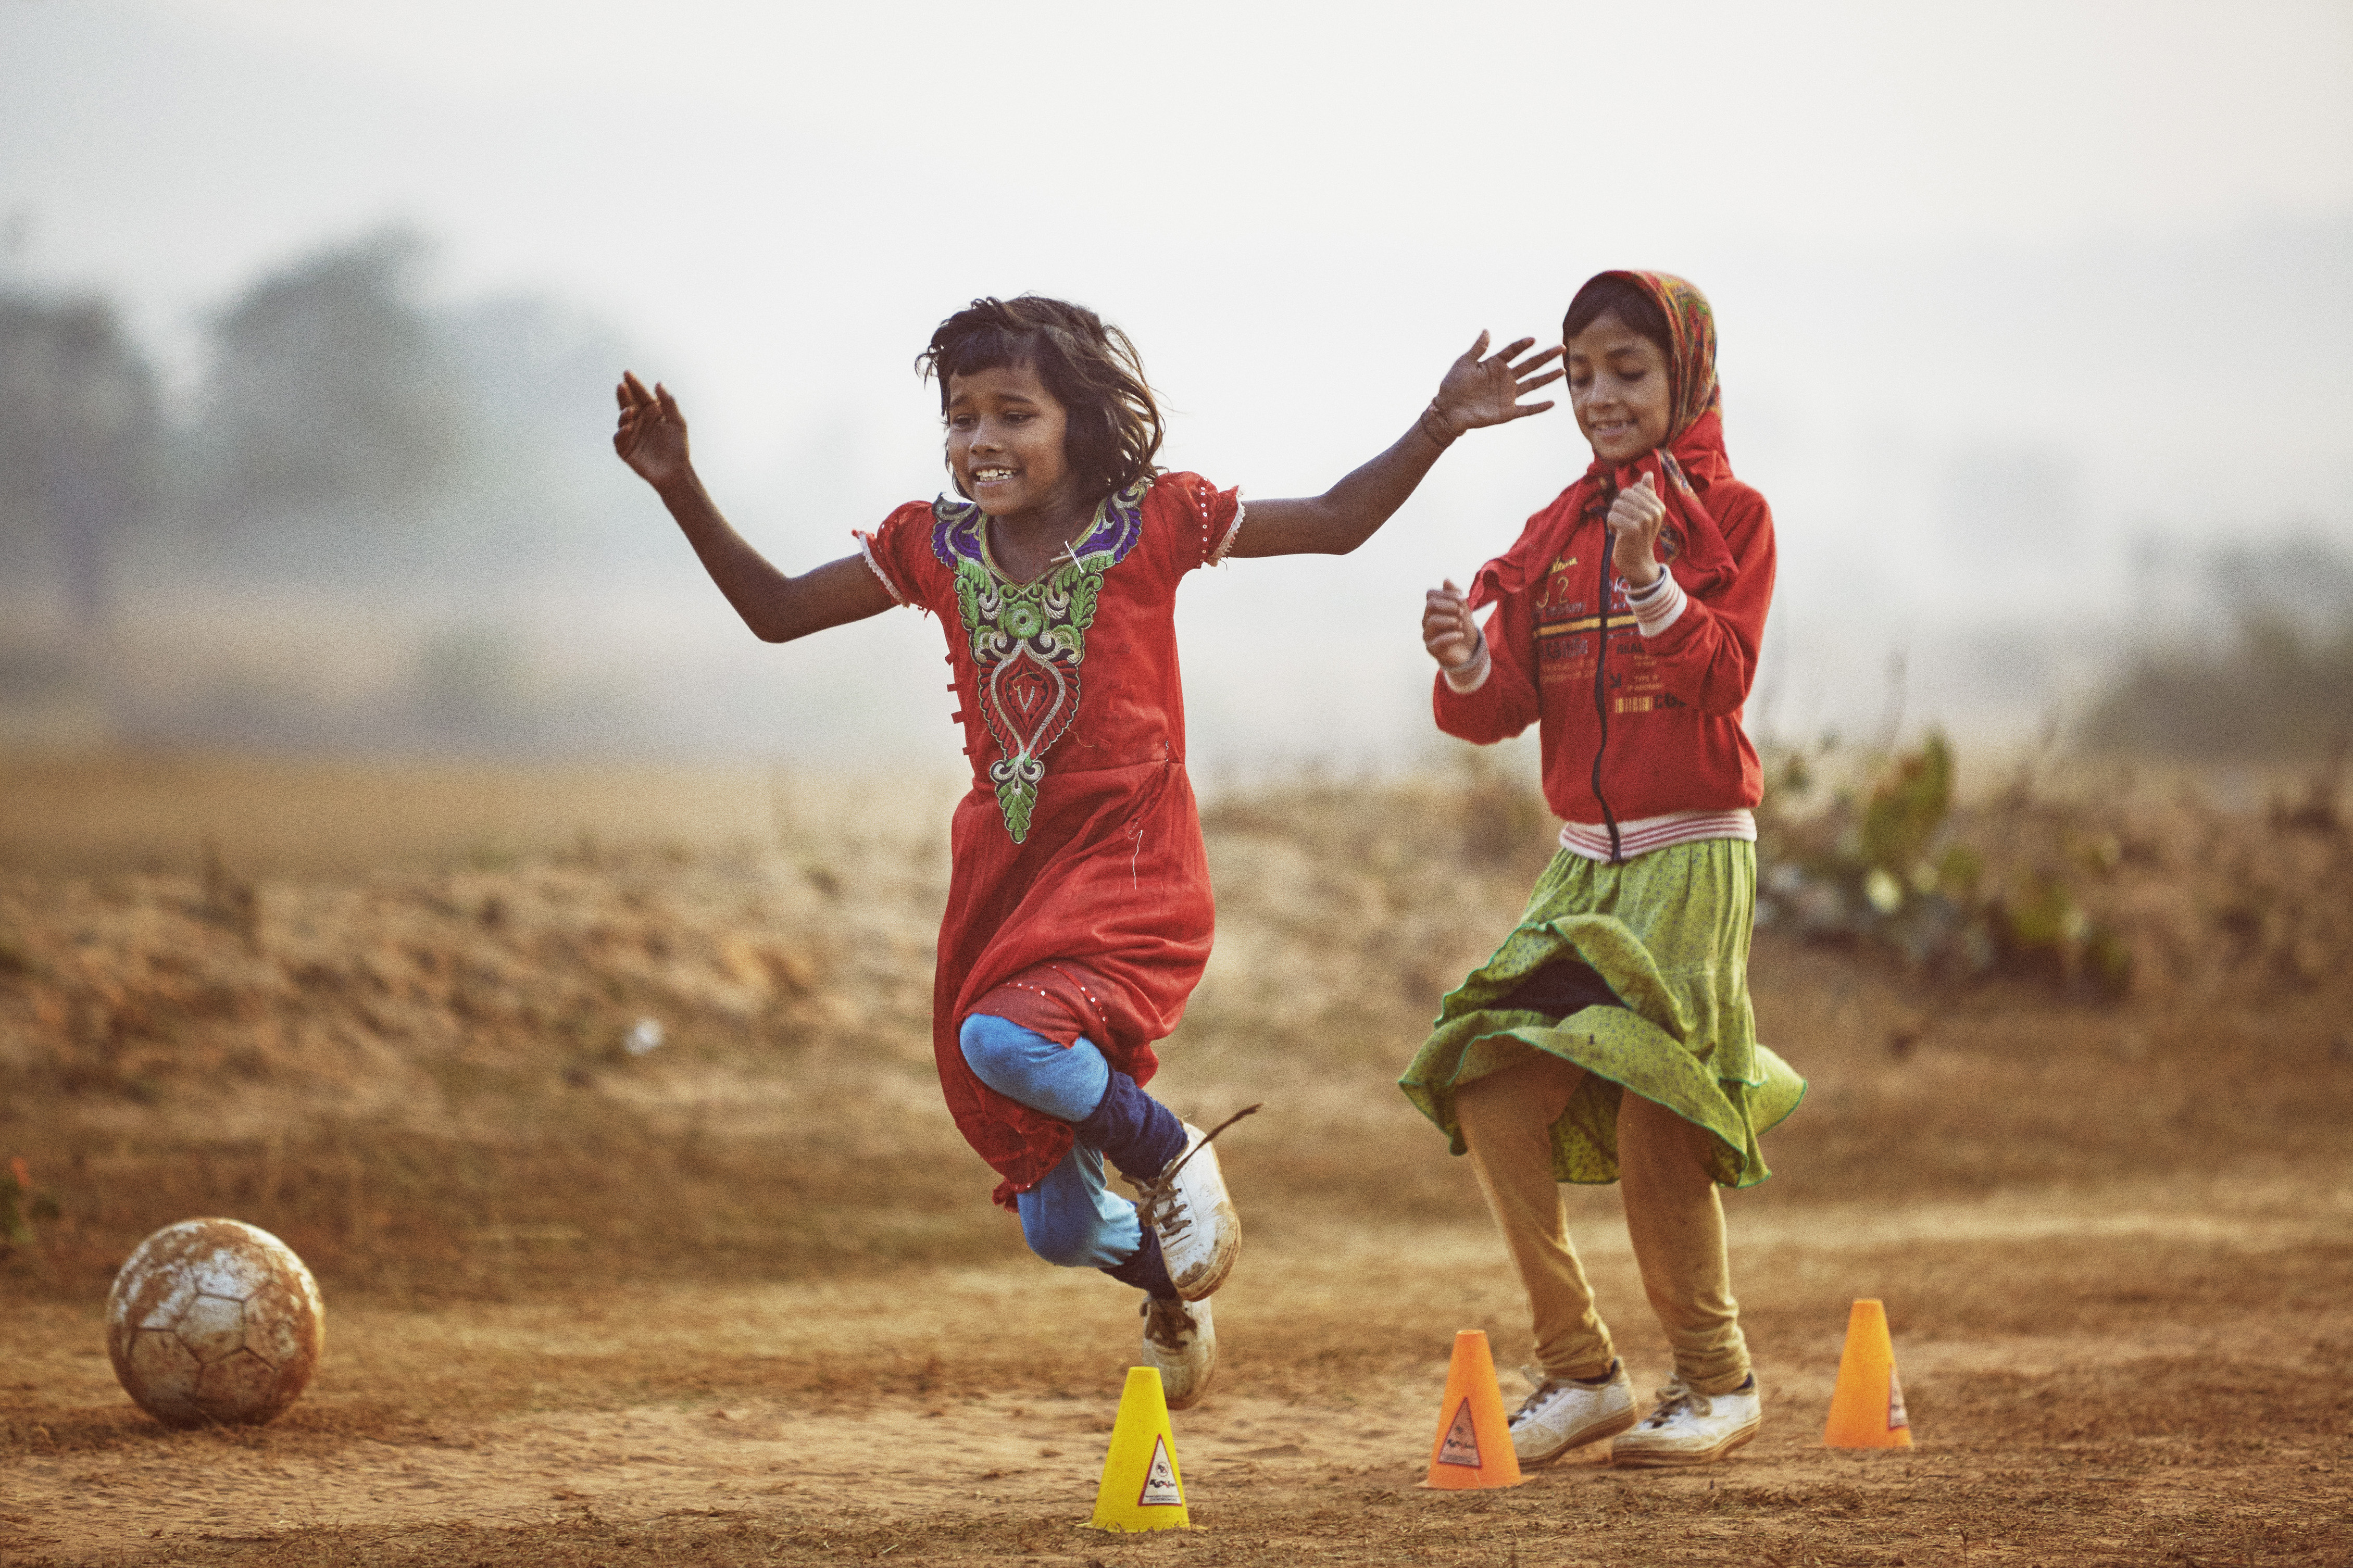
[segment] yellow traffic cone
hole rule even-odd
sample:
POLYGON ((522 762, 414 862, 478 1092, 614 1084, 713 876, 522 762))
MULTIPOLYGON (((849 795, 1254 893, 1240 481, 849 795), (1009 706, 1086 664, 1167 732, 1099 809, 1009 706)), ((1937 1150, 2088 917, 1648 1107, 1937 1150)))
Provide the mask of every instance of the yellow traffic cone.
POLYGON ((1880 1300, 1858 1300, 1853 1302, 1837 1381, 1824 1432, 1825 1447, 1856 1448, 1911 1447, 1913 1438, 1897 1373, 1883 1305, 1880 1300))
POLYGON ((1150 1367, 1129 1368, 1100 1484, 1092 1526, 1103 1530, 1134 1532, 1190 1528, 1159 1370, 1150 1367))
POLYGON ((1486 1336, 1482 1330, 1459 1331, 1452 1354, 1428 1475, 1421 1486, 1446 1490, 1514 1487, 1529 1479, 1521 1473, 1511 1440, 1486 1336))

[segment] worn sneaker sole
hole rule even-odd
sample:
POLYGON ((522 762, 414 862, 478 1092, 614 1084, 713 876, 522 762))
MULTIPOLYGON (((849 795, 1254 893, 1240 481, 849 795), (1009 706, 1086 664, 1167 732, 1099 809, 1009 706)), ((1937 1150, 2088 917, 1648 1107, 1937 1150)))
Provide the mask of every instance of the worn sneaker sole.
POLYGON ((1184 1358, 1159 1345, 1147 1333, 1141 1343, 1142 1362, 1162 1372, 1164 1399, 1169 1410, 1184 1410, 1199 1403, 1209 1390, 1217 1371, 1217 1342, 1213 1321, 1206 1305, 1194 1321, 1202 1326, 1196 1342, 1201 1355, 1196 1373, 1187 1381, 1184 1358))
POLYGON ((1213 1358, 1209 1366, 1189 1388, 1179 1393, 1167 1393, 1164 1376, 1164 1401, 1167 1409, 1173 1412, 1189 1409, 1202 1401, 1209 1391, 1215 1378, 1216 1365, 1213 1358))
POLYGON ((1608 1438, 1612 1438, 1632 1428, 1640 1419, 1640 1413, 1630 1408, 1600 1417, 1584 1429, 1572 1431, 1564 1441, 1548 1451, 1536 1456, 1516 1455, 1517 1462, 1524 1468, 1536 1468, 1554 1463, 1577 1449, 1608 1438))
POLYGON ((1611 1458, 1613 1466, 1624 1468, 1665 1468, 1695 1466, 1716 1462, 1751 1441, 1761 1428, 1761 1419, 1736 1431, 1710 1448, 1626 1447, 1613 1445, 1611 1458))

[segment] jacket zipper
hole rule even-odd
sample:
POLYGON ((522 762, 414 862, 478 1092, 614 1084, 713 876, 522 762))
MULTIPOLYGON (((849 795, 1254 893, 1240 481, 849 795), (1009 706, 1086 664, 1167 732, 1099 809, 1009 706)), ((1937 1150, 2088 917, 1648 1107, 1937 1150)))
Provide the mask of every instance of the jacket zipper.
POLYGON ((1596 665, 1594 682, 1594 705, 1600 728, 1589 779, 1592 792, 1602 811, 1610 843, 1610 864, 1623 863, 1620 828, 1602 788, 1602 764, 1609 739, 1609 719, 1606 683, 1606 664, 1609 643, 1610 568, 1614 538, 1608 523, 1608 507, 1615 501, 1616 489, 1612 474, 1603 500, 1597 578, 1596 665))

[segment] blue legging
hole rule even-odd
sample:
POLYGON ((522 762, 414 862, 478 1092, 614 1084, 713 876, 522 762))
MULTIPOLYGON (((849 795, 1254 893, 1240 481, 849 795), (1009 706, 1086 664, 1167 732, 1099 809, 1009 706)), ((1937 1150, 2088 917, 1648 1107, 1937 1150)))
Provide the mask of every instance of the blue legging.
MULTIPOLYGON (((1101 1151, 1076 1143, 1065 1156, 1033 1189, 1016 1195, 1026 1243, 1038 1256, 1060 1267, 1112 1268, 1135 1258, 1144 1237, 1135 1205, 1108 1190, 1101 1151)), ((1113 1072, 1099 1048, 1082 1037, 1067 1047, 999 1016, 976 1013, 966 1017, 958 1032, 961 1053, 976 1076, 992 1089, 1058 1121, 1077 1123, 1087 1120, 1103 1101, 1113 1072)))

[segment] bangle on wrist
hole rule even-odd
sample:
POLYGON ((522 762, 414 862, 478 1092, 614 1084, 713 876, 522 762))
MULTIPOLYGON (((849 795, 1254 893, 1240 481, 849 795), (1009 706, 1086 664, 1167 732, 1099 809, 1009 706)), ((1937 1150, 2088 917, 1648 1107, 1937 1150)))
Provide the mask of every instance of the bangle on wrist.
POLYGON ((1456 437, 1457 433, 1448 431, 1443 416, 1440 414, 1434 397, 1420 414, 1418 423, 1422 432, 1442 449, 1449 447, 1456 437), (1432 427, 1432 419, 1436 418, 1436 428, 1432 427))
POLYGON ((1459 667, 1451 668, 1441 667, 1441 671, 1449 687, 1459 694, 1467 694, 1483 685, 1491 664, 1490 650, 1482 634, 1472 657, 1459 667))

